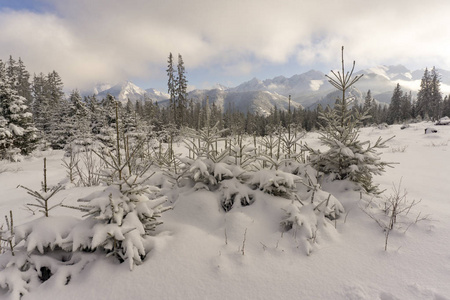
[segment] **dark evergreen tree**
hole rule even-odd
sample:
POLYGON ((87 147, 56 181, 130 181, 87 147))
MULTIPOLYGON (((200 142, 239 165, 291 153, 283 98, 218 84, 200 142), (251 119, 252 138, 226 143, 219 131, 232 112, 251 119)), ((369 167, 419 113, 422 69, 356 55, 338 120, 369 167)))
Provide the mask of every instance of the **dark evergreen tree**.
POLYGON ((431 92, 431 97, 430 101, 429 114, 431 118, 435 121, 439 119, 441 115, 442 95, 440 91, 440 80, 439 75, 435 67, 434 66, 431 72, 431 82, 430 86, 431 92))
POLYGON ((176 110, 177 112, 175 117, 175 121, 178 127, 185 125, 185 113, 187 109, 187 84, 186 73, 182 56, 178 53, 177 75, 176 82, 176 110))
POLYGON ((424 72, 424 74, 421 80, 420 88, 418 92, 417 97, 416 108, 415 108, 417 115, 421 117, 422 119, 427 118, 430 116, 431 109, 432 89, 431 90, 432 79, 430 74, 427 68, 426 68, 424 72))
POLYGON ((442 116, 445 116, 450 117, 450 97, 446 95, 443 101, 442 108, 442 116))
POLYGON ((173 58, 172 53, 169 54, 168 63, 168 67, 167 71, 168 79, 168 92, 170 96, 170 102, 169 106, 170 112, 168 121, 171 123, 175 122, 174 118, 176 114, 175 115, 176 108, 175 104, 176 98, 176 82, 173 58))
POLYGON ((370 119, 368 118, 363 121, 363 125, 367 125, 372 122, 375 122, 374 117, 374 111, 375 99, 372 97, 371 90, 369 89, 364 99, 364 105, 362 110, 364 111, 368 111, 371 117, 370 119))
POLYGON ((397 123, 401 121, 402 119, 401 105, 403 96, 403 92, 400 86, 400 84, 397 84, 396 88, 394 90, 389 107, 388 112, 388 123, 391 124, 397 123))
POLYGON ((400 105, 401 117, 401 121, 405 122, 406 121, 410 120, 412 117, 413 112, 412 111, 412 97, 411 92, 407 93, 404 93, 403 98, 402 96, 400 105))

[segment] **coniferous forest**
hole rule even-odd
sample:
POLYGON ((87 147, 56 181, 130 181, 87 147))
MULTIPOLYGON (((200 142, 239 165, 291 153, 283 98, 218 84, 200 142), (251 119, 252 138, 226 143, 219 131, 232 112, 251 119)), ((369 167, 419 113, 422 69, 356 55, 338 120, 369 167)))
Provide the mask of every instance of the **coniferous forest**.
MULTIPOLYGON (((226 129, 223 134, 245 134, 263 136, 293 127, 297 130, 309 131, 319 129, 323 122, 320 116, 330 112, 331 108, 318 104, 314 109, 294 108, 287 110, 272 109, 269 116, 239 111, 230 106, 224 111, 213 103, 209 104, 207 98, 201 102, 190 100, 187 91, 187 79, 183 58, 179 53, 176 65, 171 52, 167 66, 169 102, 162 105, 150 99, 123 104, 116 101, 110 94, 99 100, 96 95, 82 96, 78 90, 72 90, 68 96, 64 93, 63 80, 56 71, 31 75, 21 59, 16 60, 11 56, 6 62, 0 61, 1 106, 0 125, 0 158, 13 160, 22 155, 28 155, 36 148, 63 149, 73 141, 81 138, 99 141, 106 144, 111 143, 117 116, 123 127, 124 133, 135 135, 175 135, 184 128, 198 130, 207 126, 217 126, 218 130, 226 129), (118 104, 118 114, 115 113, 118 104)), ((369 89, 365 94, 363 105, 351 105, 351 113, 356 115, 366 111, 370 117, 363 120, 361 125, 385 124, 394 124, 424 120, 437 120, 442 117, 450 115, 450 97, 441 94, 439 75, 434 67, 430 70, 425 69, 417 97, 413 98, 410 91, 404 91, 399 84, 394 90, 389 105, 377 104, 369 89)))

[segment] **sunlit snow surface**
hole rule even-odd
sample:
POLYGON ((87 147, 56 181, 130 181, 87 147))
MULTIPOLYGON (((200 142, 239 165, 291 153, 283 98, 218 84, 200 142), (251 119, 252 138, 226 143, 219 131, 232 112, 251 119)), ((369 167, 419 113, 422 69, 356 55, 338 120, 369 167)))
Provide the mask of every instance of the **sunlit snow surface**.
MULTIPOLYGON (((336 221, 336 230, 326 231, 310 255, 306 255, 304 245, 294 237, 292 232, 280 233, 278 226, 283 211, 272 210, 278 204, 265 201, 256 201, 251 206, 235 207, 225 214, 212 194, 203 190, 193 193, 180 194, 172 210, 163 214, 164 224, 158 227, 158 233, 154 240, 154 247, 143 264, 130 271, 127 264, 120 264, 111 258, 101 258, 89 263, 66 285, 51 278, 25 295, 22 299, 261 299, 431 299, 439 300, 450 299, 450 177, 450 126, 435 126, 431 123, 419 123, 402 130, 396 125, 383 129, 369 127, 362 130, 360 139, 374 141, 380 136, 387 138, 395 135, 382 155, 383 160, 399 163, 374 179, 388 196, 392 191, 392 187, 401 181, 401 188, 406 190, 408 199, 423 200, 413 208, 400 228, 390 233, 388 251, 384 251, 384 231, 360 209, 371 199, 352 190, 346 182, 325 182, 322 188, 334 195, 345 207, 346 215, 336 221), (419 212, 429 218, 412 225, 405 231, 409 224, 415 220, 419 212), (430 127, 437 129, 437 133, 425 134, 424 129, 430 127)), ((20 163, 0 162, 0 211, 1 219, 13 209, 15 226, 36 218, 23 207, 32 200, 23 189, 16 188, 19 184, 38 190, 42 179, 42 156, 28 159, 20 163)), ((65 179, 65 170, 61 165, 62 151, 40 153, 48 159, 48 181, 54 184, 65 179)), ((76 200, 91 193, 93 188, 72 188, 60 191, 58 201, 64 200, 64 204, 76 204, 76 200)), ((67 215, 79 217, 81 213, 58 207, 50 214, 61 216, 67 215)), ((304 138, 310 146, 319 146, 316 133, 310 133, 304 138)), ((8 299, 9 295, 0 290, 0 299, 8 299)), ((0 266, 8 263, 0 256, 0 266)))

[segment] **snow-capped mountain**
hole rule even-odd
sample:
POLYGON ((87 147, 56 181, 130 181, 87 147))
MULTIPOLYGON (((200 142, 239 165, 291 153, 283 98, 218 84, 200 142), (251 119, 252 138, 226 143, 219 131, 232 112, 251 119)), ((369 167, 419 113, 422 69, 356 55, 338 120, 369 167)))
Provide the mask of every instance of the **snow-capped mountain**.
MULTIPOLYGON (((214 89, 210 90, 195 90, 189 93, 189 97, 195 101, 203 103, 208 96, 210 104, 214 103, 224 111, 231 109, 243 112, 248 112, 256 113, 267 116, 275 107, 280 110, 288 110, 289 105, 289 101, 288 97, 272 92, 263 90, 255 91, 250 90, 248 91, 236 91, 233 89, 223 90, 225 89, 214 89)), ((291 107, 300 108, 301 104, 291 101, 291 107)))
POLYGON ((82 90, 81 93, 82 96, 88 96, 97 95, 102 92, 111 88, 112 86, 111 84, 107 83, 98 83, 90 89, 82 90))
POLYGON ((128 99, 134 102, 137 100, 141 100, 147 92, 143 89, 137 86, 129 81, 125 81, 111 87, 111 88, 102 91, 96 95, 100 98, 102 98, 109 94, 115 97, 119 101, 123 103, 127 103, 128 99))
POLYGON ((154 101, 159 101, 166 100, 170 98, 170 95, 167 93, 162 92, 152 88, 144 90, 146 91, 146 97, 154 101))
POLYGON ((101 84, 97 85, 93 88, 93 92, 89 93, 90 95, 95 94, 100 99, 104 98, 109 94, 113 96, 122 103, 126 103, 129 98, 132 102, 145 100, 146 99, 151 99, 154 101, 158 101, 165 100, 169 98, 168 94, 158 91, 152 88, 145 90, 139 87, 133 83, 129 81, 124 81, 115 85, 105 84, 101 84))
POLYGON ((308 106, 318 100, 323 95, 332 91, 332 87, 327 83, 325 74, 319 71, 311 70, 307 72, 287 78, 283 76, 278 76, 272 79, 266 79, 262 81, 255 78, 236 87, 229 90, 236 92, 266 91, 287 97, 291 95, 292 100, 304 106, 308 106))
MULTIPOLYGON (((245 112, 249 111, 266 115, 276 106, 280 111, 288 108, 288 98, 291 94, 291 107, 315 108, 319 102, 323 105, 333 104, 337 96, 336 90, 328 81, 324 73, 314 70, 290 77, 280 76, 263 80, 255 78, 231 88, 218 84, 213 89, 205 90, 195 90, 188 93, 188 97, 199 102, 204 102, 208 95, 210 103, 214 103, 224 110, 233 109, 245 112)), ((399 83, 404 92, 411 91, 414 97, 420 87, 420 83, 425 69, 412 71, 401 65, 394 66, 379 66, 357 71, 354 75, 365 74, 353 87, 351 93, 361 102, 370 88, 373 97, 380 103, 389 103, 395 86, 399 83)), ((159 102, 163 105, 170 98, 168 94, 152 88, 145 90, 128 81, 113 86, 106 84, 99 84, 94 89, 98 94, 99 100, 109 93, 122 102, 151 99, 159 102)), ((441 82, 441 92, 445 94, 450 93, 450 71, 438 69, 441 82)))

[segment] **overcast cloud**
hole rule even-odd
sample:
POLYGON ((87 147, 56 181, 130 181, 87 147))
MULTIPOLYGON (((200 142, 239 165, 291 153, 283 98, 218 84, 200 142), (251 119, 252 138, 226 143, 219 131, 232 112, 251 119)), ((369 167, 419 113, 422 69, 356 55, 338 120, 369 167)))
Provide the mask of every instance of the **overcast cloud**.
POLYGON ((310 0, 249 1, 237 0, 218 1, 206 0, 163 0, 159 1, 137 0, 45 0, 34 2, 33 6, 0 8, 0 56, 4 61, 11 54, 16 58, 21 57, 31 72, 43 72, 58 71, 68 89, 87 87, 96 82, 115 82, 126 79, 137 78, 148 83, 146 87, 152 87, 152 81, 157 82, 165 79, 166 60, 169 52, 182 54, 187 70, 196 77, 188 79, 191 84, 201 87, 207 82, 212 84, 211 78, 223 78, 225 84, 235 77, 249 76, 264 79, 268 76, 287 75, 298 69, 298 73, 313 68, 325 71, 339 66, 340 47, 344 44, 346 58, 357 61, 357 69, 383 64, 403 64, 411 69, 435 66, 450 70, 450 28, 447 24, 450 13, 450 1, 418 1, 310 0))

